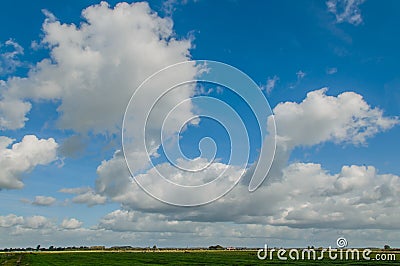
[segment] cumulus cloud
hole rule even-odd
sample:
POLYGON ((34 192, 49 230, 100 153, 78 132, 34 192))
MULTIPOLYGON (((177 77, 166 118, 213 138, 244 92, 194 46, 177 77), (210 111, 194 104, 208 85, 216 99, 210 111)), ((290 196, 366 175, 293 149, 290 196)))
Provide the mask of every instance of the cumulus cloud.
MULTIPOLYGON (((232 187, 236 178, 240 177, 240 167, 225 164, 218 162, 213 162, 203 171, 183 172, 168 163, 162 163, 134 176, 148 191, 152 191, 153 195, 160 197, 169 202, 186 202, 182 204, 190 204, 193 202, 206 202, 223 194, 226 190, 232 187), (200 186, 211 182, 218 178, 218 183, 215 182, 207 188, 207 193, 202 193, 198 190, 181 191, 177 192, 180 188, 170 187, 173 193, 166 188, 163 178, 158 178, 159 174, 172 183, 184 186, 200 186)), ((140 208, 144 208, 158 206, 159 202, 151 197, 147 197, 137 183, 133 181, 126 165, 125 159, 120 151, 117 151, 110 160, 104 160, 97 169, 96 189, 97 193, 108 197, 114 201, 119 202, 140 208)), ((198 158, 191 163, 191 169, 200 169, 207 164, 207 160, 198 158)))
POLYGON ((278 104, 273 110, 277 129, 277 134, 280 141, 289 147, 300 146, 309 146, 321 143, 327 141, 332 141, 336 143, 351 143, 356 145, 365 144, 366 140, 378 133, 389 129, 398 123, 398 117, 383 117, 383 111, 378 108, 373 108, 365 101, 361 95, 353 92, 344 92, 336 96, 326 96, 327 88, 309 92, 306 97, 301 103, 291 102, 286 102, 278 104))
POLYGON ((108 214, 100 220, 99 226, 106 229, 118 231, 131 231, 136 229, 137 228, 137 224, 135 224, 136 221, 134 213, 126 210, 117 210, 108 214))
POLYGON ((81 227, 83 223, 80 221, 74 218, 70 218, 72 219, 64 219, 61 224, 61 227, 68 230, 77 229, 81 227))
POLYGON ((51 226, 51 222, 47 218, 43 216, 36 215, 34 216, 33 216, 25 218, 24 227, 28 228, 33 229, 45 228, 51 226))
MULTIPOLYGON (((277 154, 272 171, 279 178, 271 178, 256 191, 249 194, 247 187, 247 181, 239 183, 232 191, 212 204, 188 209, 183 209, 161 203, 144 193, 135 182, 131 182, 125 160, 121 152, 116 152, 110 160, 103 161, 97 170, 96 192, 120 203, 125 209, 109 215, 101 221, 102 228, 121 230, 136 228, 134 224, 138 221, 135 215, 148 214, 161 214, 164 220, 185 221, 204 223, 208 221, 231 222, 250 225, 265 224, 278 228, 287 227, 294 229, 299 228, 310 228, 350 230, 359 227, 383 230, 394 228, 395 220, 399 218, 393 208, 399 203, 398 192, 399 177, 391 174, 381 174, 372 166, 345 165, 340 172, 331 174, 319 164, 294 163, 287 166, 287 160, 295 147, 316 145, 324 142, 345 143, 355 145, 366 145, 366 140, 378 133, 389 129, 398 123, 398 117, 384 117, 382 110, 372 107, 365 102, 361 95, 351 92, 345 92, 336 96, 328 96, 325 89, 309 92, 301 103, 287 102, 279 104, 274 108, 275 119, 277 126, 277 154), (394 213, 389 216, 384 213, 394 213)), ((159 165, 157 169, 163 172, 167 177, 176 182, 186 177, 175 175, 171 165, 159 165)), ((154 168, 143 173, 143 175, 151 175, 154 168)), ((208 175, 205 171, 202 181, 207 181, 208 175)), ((157 220, 161 218, 156 216, 150 216, 157 220)))
POLYGON ((378 174, 376 169, 372 166, 343 166, 341 171, 337 174, 331 175, 318 164, 311 164, 297 163, 288 166, 284 171, 284 179, 275 189, 283 188, 287 190, 286 197, 278 203, 282 211, 274 216, 267 219, 269 224, 286 225, 291 227, 314 228, 358 229, 362 228, 377 229, 399 229, 395 222, 400 216, 393 210, 400 200, 398 186, 400 181, 399 176, 387 174, 378 174))
MULTIPOLYGON (((35 245, 39 242, 43 245, 76 245, 76 239, 80 239, 86 245, 98 245, 98 238, 111 245, 135 245, 139 246, 152 245, 172 247, 203 246, 215 244, 216 238, 221 245, 248 246, 260 246, 266 242, 272 246, 295 246, 301 243, 308 243, 317 246, 334 246, 338 235, 347 237, 352 246, 381 246, 386 243, 397 246, 399 235, 398 231, 393 230, 398 218, 395 205, 391 207, 386 204, 398 201, 398 188, 393 186, 384 201, 380 200, 375 204, 359 203, 359 193, 363 188, 366 195, 377 189, 373 188, 377 184, 387 184, 398 185, 398 176, 375 173, 366 178, 376 178, 370 187, 362 185, 341 195, 327 197, 325 189, 333 187, 336 181, 341 178, 351 178, 354 173, 348 172, 346 168, 353 168, 360 174, 372 173, 371 167, 359 166, 347 166, 336 174, 329 174, 317 164, 293 164, 288 167, 285 181, 278 182, 270 187, 263 186, 254 193, 248 194, 246 186, 238 186, 226 200, 197 208, 177 208, 167 209, 168 205, 160 204, 158 209, 133 210, 125 208, 113 211, 101 218, 97 226, 88 229, 81 226, 73 230, 52 224, 33 230, 23 226, 26 217, 12 215, 0 216, 0 232, 8 247, 22 244, 35 245), (349 204, 349 200, 355 204, 349 204), (390 202, 389 198, 395 201, 390 202)), ((76 226, 80 221, 72 223, 76 226)))
POLYGON ((78 194, 72 200, 72 202, 80 204, 85 204, 89 206, 90 207, 96 205, 105 204, 107 199, 108 198, 99 194, 98 194, 91 188, 85 187, 87 188, 64 188, 59 191, 59 192, 71 194, 78 194))
POLYGON ((282 178, 262 186, 255 192, 249 194, 246 185, 241 183, 225 196, 212 204, 202 206, 185 210, 158 202, 148 196, 134 183, 125 183, 129 190, 121 190, 119 196, 114 196, 113 200, 122 203, 127 210, 116 211, 103 219, 101 223, 103 228, 114 230, 121 230, 132 231, 137 230, 139 223, 134 211, 153 214, 159 214, 164 217, 150 216, 155 219, 197 222, 215 221, 220 222, 235 222, 241 224, 266 224, 274 226, 285 226, 293 228, 312 228, 355 229, 359 228, 374 229, 398 229, 396 221, 400 218, 395 210, 400 202, 399 193, 399 176, 388 174, 381 174, 372 166, 359 166, 355 165, 343 166, 340 172, 335 174, 330 174, 318 164, 308 163, 293 163, 284 168, 282 178), (230 209, 228 213, 223 210, 230 209))
POLYGON ((39 139, 33 135, 26 135, 20 143, 15 143, 9 148, 8 148, 15 140, 5 137, 0 137, 0 189, 19 189, 23 187, 22 179, 25 173, 29 173, 31 171, 38 165, 46 165, 56 160, 57 158, 57 151, 58 145, 53 138, 45 139, 39 139))
POLYGON ((19 216, 17 216, 14 214, 10 214, 5 216, 0 216, 0 227, 10 227, 18 224, 22 224, 24 221, 23 217, 19 216))
MULTIPOLYGON (((9 214, 5 216, 0 216, 0 228, 13 228, 19 230, 23 229, 27 230, 32 229, 51 229, 57 228, 55 224, 49 218, 42 216, 38 215, 23 217, 25 216, 18 216, 14 214, 9 214)), ((80 228, 83 223, 75 218, 65 219, 61 222, 61 229, 75 229, 80 228)))
MULTIPOLYGON (((149 76, 155 72, 171 64, 188 60, 190 56, 191 41, 187 39, 179 39, 174 35, 172 19, 159 17, 145 2, 128 4, 120 3, 111 8, 105 1, 99 4, 91 6, 82 11, 84 21, 78 26, 74 24, 66 24, 59 21, 50 12, 46 13, 47 18, 43 24, 43 35, 42 44, 50 48, 50 57, 39 62, 30 70, 27 78, 13 77, 4 82, 1 90, 4 98, 0 100, 1 128, 12 129, 23 127, 26 120, 26 115, 30 109, 30 103, 23 100, 51 100, 56 99, 61 101, 57 109, 60 115, 58 122, 59 127, 65 129, 71 129, 77 132, 114 133, 119 131, 124 111, 130 97, 135 89, 149 76)), ((178 73, 192 78, 195 72, 178 73)), ((185 93, 182 97, 190 95, 190 91, 185 93)))
POLYGON ((118 209, 104 216, 100 221, 98 225, 98 229, 104 229, 116 232, 148 232, 177 233, 183 233, 196 234, 212 224, 211 223, 207 224, 197 223, 199 222, 181 221, 177 220, 162 214, 152 213, 144 213, 139 211, 125 210, 118 209))
POLYGON ((362 23, 363 22, 361 14, 361 11, 359 7, 365 0, 328 0, 326 3, 329 12, 333 13, 335 16, 337 24, 338 23, 346 22, 354 25, 358 25, 362 23))
POLYGON ((175 239, 185 239, 184 233, 194 237, 200 242, 204 239, 229 239, 231 244, 240 239, 239 243, 246 243, 246 237, 268 239, 269 243, 277 240, 286 245, 292 241, 315 241, 326 245, 335 240, 339 233, 351 239, 353 245, 357 241, 363 244, 389 240, 396 241, 392 234, 399 229, 396 221, 400 218, 396 208, 400 202, 399 193, 400 177, 392 174, 381 174, 372 166, 361 166, 353 165, 345 166, 337 173, 330 173, 319 164, 309 163, 294 163, 284 167, 282 178, 261 186, 256 192, 248 193, 247 184, 239 183, 230 193, 212 204, 191 208, 181 208, 163 204, 149 197, 133 183, 126 183, 129 188, 129 197, 126 190, 120 192, 126 196, 114 197, 114 201, 123 203, 124 209, 112 211, 100 220, 98 228, 118 232, 161 232, 175 239))
POLYGON ((49 206, 55 203, 56 201, 57 200, 53 197, 41 196, 36 196, 34 201, 32 203, 33 205, 44 206, 49 206))
POLYGON ((104 204, 106 201, 106 197, 96 194, 94 191, 90 190, 82 194, 80 194, 73 198, 72 200, 74 203, 87 204, 88 206, 92 206, 100 204, 104 204))
MULTIPOLYGON (((4 96, 4 94, 2 98, 0 95, 0 130, 8 129, 13 130, 18 129, 23 127, 28 119, 25 115, 31 108, 31 103, 18 99, 12 97, 4 96)), ((5 83, 0 82, 0 94, 5 83)))
MULTIPOLYGON (((269 178, 278 178, 282 175, 282 170, 286 165, 292 151, 297 147, 312 146, 327 142, 332 142, 337 144, 367 145, 367 139, 373 137, 378 133, 388 130, 399 123, 398 117, 385 117, 382 110, 377 107, 373 108, 365 101, 361 95, 353 92, 344 92, 336 96, 331 96, 327 95, 327 87, 322 89, 309 92, 304 100, 300 103, 294 102, 283 102, 278 104, 273 110, 277 130, 276 143, 276 150, 274 160, 269 174, 269 178)), ((274 123, 271 119, 267 123, 274 123)))
POLYGON ((116 245, 147 246, 155 245, 164 247, 208 246, 215 243, 215 239, 218 239, 218 243, 225 246, 229 245, 244 246, 254 246, 254 240, 268 232, 269 239, 284 239, 286 244, 287 243, 298 237, 306 238, 314 236, 306 230, 291 229, 286 227, 273 227, 266 225, 248 225, 232 224, 229 226, 223 223, 206 222, 208 223, 189 222, 174 220, 159 214, 151 214, 122 210, 116 210, 103 217, 97 227, 93 227, 89 229, 81 227, 74 230, 70 229, 65 229, 60 225, 54 225, 48 229, 40 228, 34 230, 25 228, 20 225, 16 225, 12 227, 0 227, 0 232, 3 242, 8 244, 5 246, 0 244, 0 248, 8 247, 16 247, 23 243, 27 246, 36 246, 38 242, 43 246, 48 246, 52 245, 57 246, 71 246, 76 245, 76 239, 80 239, 81 243, 85 243, 85 245, 99 245, 99 239, 111 246, 116 245))

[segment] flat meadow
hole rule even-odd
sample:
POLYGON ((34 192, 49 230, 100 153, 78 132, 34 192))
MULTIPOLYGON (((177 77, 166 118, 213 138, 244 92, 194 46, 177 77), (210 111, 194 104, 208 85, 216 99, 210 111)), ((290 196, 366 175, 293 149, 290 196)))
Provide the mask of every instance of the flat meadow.
POLYGON ((54 251, 24 252, 8 252, 0 253, 0 265, 73 265, 78 265, 82 266, 89 265, 278 265, 344 265, 399 265, 400 257, 399 253, 396 254, 396 260, 392 261, 360 260, 361 261, 351 260, 331 260, 327 257, 321 260, 293 260, 281 261, 276 258, 272 260, 259 260, 257 257, 257 251, 225 251, 213 251, 204 250, 200 251, 159 251, 155 252, 131 251, 64 251, 58 252, 54 251))

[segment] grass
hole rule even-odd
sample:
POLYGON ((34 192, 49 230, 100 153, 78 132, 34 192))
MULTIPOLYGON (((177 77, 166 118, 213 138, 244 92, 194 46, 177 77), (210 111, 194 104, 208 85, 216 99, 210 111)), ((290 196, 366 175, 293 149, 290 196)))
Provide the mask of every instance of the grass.
POLYGON ((41 265, 45 266, 54 265, 77 265, 81 266, 96 265, 189 265, 258 265, 262 264, 267 265, 318 265, 322 264, 327 265, 398 265, 400 258, 400 254, 396 254, 396 261, 367 261, 339 260, 333 261, 326 258, 320 261, 305 260, 293 261, 266 260, 264 261, 258 260, 256 251, 191 251, 187 252, 43 252, 21 253, 0 253, 0 265, 41 265))

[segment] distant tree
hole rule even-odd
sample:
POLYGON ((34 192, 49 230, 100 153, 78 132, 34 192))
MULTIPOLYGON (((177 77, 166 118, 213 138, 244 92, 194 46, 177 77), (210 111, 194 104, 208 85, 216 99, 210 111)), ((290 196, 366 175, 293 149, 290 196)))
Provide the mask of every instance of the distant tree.
POLYGON ((209 246, 209 249, 212 250, 223 250, 224 248, 220 245, 216 245, 214 246, 209 246))
POLYGON ((37 245, 36 250, 39 250, 41 246, 42 245, 37 245))
POLYGON ((387 250, 391 248, 390 246, 386 244, 385 246, 384 244, 384 249, 387 250))
POLYGON ((155 245, 154 244, 153 249, 157 249, 157 246, 155 245))

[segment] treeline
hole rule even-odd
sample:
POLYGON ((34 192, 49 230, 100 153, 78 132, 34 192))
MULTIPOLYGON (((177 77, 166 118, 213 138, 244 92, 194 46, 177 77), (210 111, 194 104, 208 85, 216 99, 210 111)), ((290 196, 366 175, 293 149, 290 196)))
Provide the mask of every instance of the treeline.
POLYGON ((23 248, 8 248, 0 249, 0 252, 27 252, 50 251, 94 251, 98 250, 113 251, 153 251, 174 250, 178 250, 176 251, 183 250, 248 250, 244 247, 229 247, 225 248, 219 245, 204 247, 168 248, 159 248, 155 245, 152 247, 148 246, 148 247, 117 246, 108 247, 102 246, 79 246, 59 247, 51 246, 47 248, 46 247, 42 247, 39 245, 35 248, 31 247, 23 248))
POLYGON ((82 250, 95 250, 90 247, 83 246, 77 247, 73 246, 69 247, 57 247, 51 246, 47 248, 38 246, 40 247, 32 248, 33 247, 22 248, 8 248, 0 249, 0 252, 4 252, 21 251, 44 251, 61 251, 82 250))

